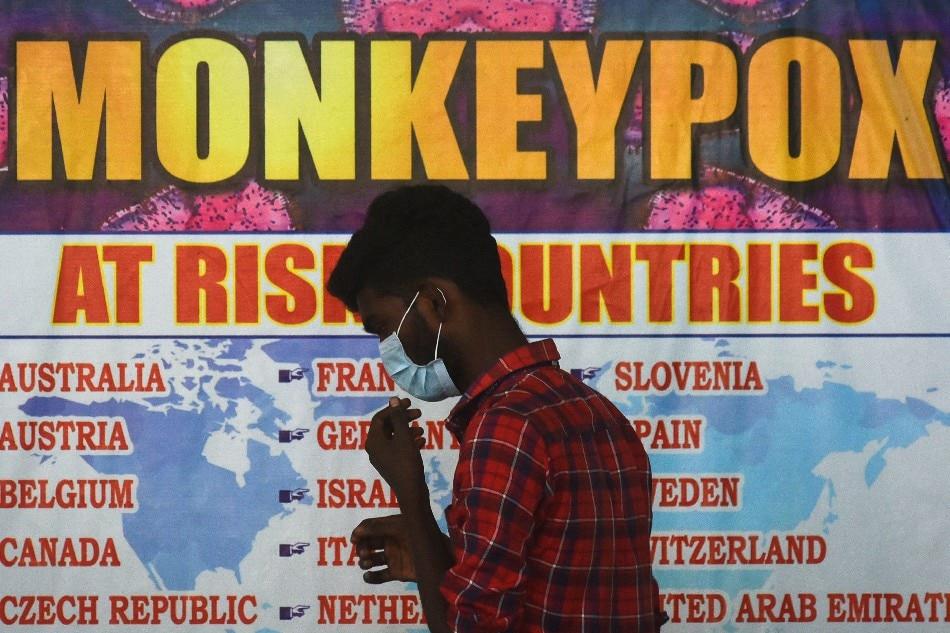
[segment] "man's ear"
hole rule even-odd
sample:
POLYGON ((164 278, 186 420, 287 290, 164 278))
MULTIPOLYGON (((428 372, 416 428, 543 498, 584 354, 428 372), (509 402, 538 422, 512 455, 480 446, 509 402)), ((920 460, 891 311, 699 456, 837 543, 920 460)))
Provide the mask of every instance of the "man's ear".
POLYGON ((438 278, 433 278, 425 281, 420 289, 420 295, 417 301, 420 315, 431 329, 436 330, 440 323, 445 323, 451 316, 454 308, 457 304, 459 299, 457 286, 449 280, 438 278))

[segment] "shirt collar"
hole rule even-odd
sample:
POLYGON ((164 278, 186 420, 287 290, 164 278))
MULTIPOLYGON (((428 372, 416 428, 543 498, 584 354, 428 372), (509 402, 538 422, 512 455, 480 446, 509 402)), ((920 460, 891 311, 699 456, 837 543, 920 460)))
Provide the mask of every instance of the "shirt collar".
POLYGON ((548 338, 526 344, 508 352, 471 384, 450 412, 445 424, 459 440, 471 416, 469 412, 470 406, 493 389, 497 384, 510 375, 522 369, 542 364, 555 364, 561 358, 553 340, 548 338))

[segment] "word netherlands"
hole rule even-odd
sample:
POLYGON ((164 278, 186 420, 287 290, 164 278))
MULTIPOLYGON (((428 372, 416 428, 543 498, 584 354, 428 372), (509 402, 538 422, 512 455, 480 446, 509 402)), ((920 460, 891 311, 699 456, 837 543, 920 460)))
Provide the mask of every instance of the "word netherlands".
POLYGON ((788 182, 810 182, 833 172, 842 179, 885 180, 894 172, 910 179, 943 179, 944 172, 930 104, 936 39, 881 40, 853 39, 832 44, 804 36, 764 37, 746 53, 716 37, 605 38, 596 44, 583 39, 442 38, 422 41, 353 39, 307 42, 301 37, 259 37, 253 54, 228 36, 203 33, 165 43, 149 64, 144 37, 82 42, 21 39, 15 43, 14 175, 20 181, 141 181, 151 162, 182 183, 214 183, 249 175, 270 182, 364 180, 552 180, 568 177, 584 180, 615 180, 619 166, 618 133, 632 118, 636 91, 643 90, 646 178, 664 181, 692 179, 697 162, 696 131, 737 127, 753 169, 769 179, 788 182), (558 126, 572 136, 570 156, 555 156, 552 142, 539 139, 558 126), (564 173, 548 173, 560 164, 564 173))

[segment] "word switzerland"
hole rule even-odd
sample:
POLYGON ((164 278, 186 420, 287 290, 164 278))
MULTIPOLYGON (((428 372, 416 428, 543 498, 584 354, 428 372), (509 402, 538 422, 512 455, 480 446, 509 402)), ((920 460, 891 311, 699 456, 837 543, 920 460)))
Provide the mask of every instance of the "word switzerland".
POLYGON ((22 181, 86 180, 140 181, 153 163, 173 178, 190 183, 217 183, 242 175, 277 183, 312 178, 330 181, 435 179, 440 180, 551 180, 556 164, 568 165, 563 175, 581 180, 613 180, 618 172, 618 131, 630 118, 638 88, 643 90, 646 175, 653 180, 687 180, 695 175, 697 127, 738 126, 753 167, 769 179, 791 182, 813 181, 835 171, 851 179, 887 179, 893 162, 911 179, 943 179, 934 126, 926 105, 936 39, 879 40, 853 39, 831 45, 814 38, 792 35, 764 36, 746 53, 715 37, 602 38, 597 44, 584 39, 512 39, 458 36, 451 39, 342 39, 306 41, 302 36, 259 37, 253 52, 227 35, 203 33, 169 42, 150 61, 145 38, 91 40, 73 50, 68 41, 24 39, 15 42, 15 178, 22 181), (573 137, 568 161, 526 133, 565 125, 573 137), (531 80, 534 89, 519 89, 519 79, 531 80))

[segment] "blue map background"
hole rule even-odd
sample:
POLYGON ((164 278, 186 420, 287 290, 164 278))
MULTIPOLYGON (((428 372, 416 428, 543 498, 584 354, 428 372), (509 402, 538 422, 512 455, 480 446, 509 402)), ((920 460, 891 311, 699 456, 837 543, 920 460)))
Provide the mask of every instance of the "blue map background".
MULTIPOLYGON (((276 498, 279 488, 313 487, 284 454, 252 438, 245 443, 250 466, 240 486, 233 472, 208 462, 201 452, 210 433, 234 432, 239 401, 246 398, 261 414, 250 426, 275 439, 279 429, 310 425, 276 406, 277 369, 292 366, 311 367, 318 358, 373 358, 377 352, 376 339, 364 337, 271 340, 223 339, 175 342, 175 358, 161 358, 168 376, 169 394, 142 403, 113 399, 85 404, 60 397, 31 397, 20 407, 28 417, 124 417, 135 449, 130 455, 83 457, 100 474, 138 476, 138 511, 123 516, 123 535, 150 573, 157 590, 190 591, 201 572, 218 569, 232 570, 240 583, 240 564, 252 548, 255 537, 275 517, 291 511, 276 498), (256 345, 274 362, 273 383, 256 384, 247 377, 248 351, 256 345), (197 399, 185 404, 184 389, 197 394, 197 399)), ((819 388, 797 388, 790 375, 767 380, 767 393, 759 396, 700 396, 672 394, 629 397, 616 403, 627 414, 656 416, 703 415, 708 422, 702 454, 651 454, 655 473, 723 472, 743 475, 742 509, 735 512, 655 512, 654 531, 791 531, 811 514, 827 481, 812 471, 828 454, 858 450, 879 439, 882 446, 866 465, 864 480, 870 488, 884 467, 886 452, 906 446, 927 435, 926 425, 935 421, 950 427, 950 414, 916 398, 888 399, 829 379, 819 388)), ((662 587, 717 588, 730 595, 763 586, 770 569, 708 570, 658 568, 655 573, 662 587)), ((316 415, 367 416, 385 404, 386 397, 316 397, 308 384, 316 415)), ((436 504, 444 508, 449 502, 454 458, 426 455, 429 482, 436 504)), ((135 357, 147 360, 167 355, 167 346, 151 345, 135 357)), ((609 363, 589 382, 606 390, 612 380, 609 363)), ((816 364, 816 370, 835 369, 846 375, 850 366, 823 359, 816 364)), ((714 345, 721 357, 732 356, 728 339, 718 339, 714 345)), ((313 595, 330 589, 314 585, 313 595)))

